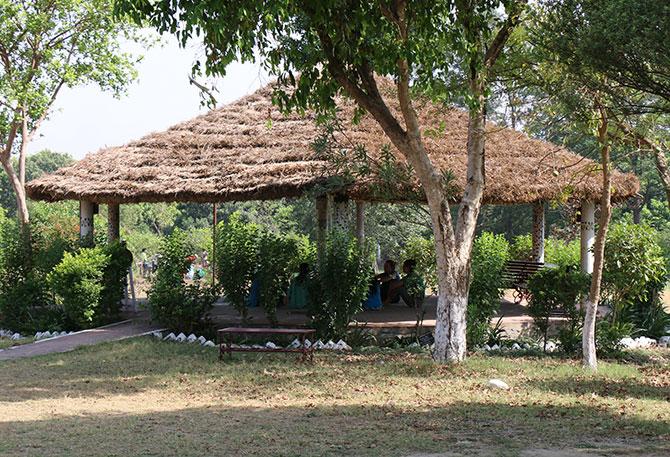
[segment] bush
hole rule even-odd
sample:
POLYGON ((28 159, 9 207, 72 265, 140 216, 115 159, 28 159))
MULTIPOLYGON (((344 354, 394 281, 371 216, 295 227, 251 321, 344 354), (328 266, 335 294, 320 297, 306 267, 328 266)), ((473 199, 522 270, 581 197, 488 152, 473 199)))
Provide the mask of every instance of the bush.
POLYGON ((247 319, 247 298, 251 292, 251 288, 257 268, 258 250, 258 239, 261 229, 257 224, 241 222, 240 213, 233 213, 230 217, 228 223, 220 223, 217 227, 217 239, 216 260, 218 281, 227 299, 240 314, 244 323, 247 319))
POLYGON ((310 310, 313 322, 320 338, 340 338, 345 336, 350 322, 355 314, 362 310, 362 302, 366 297, 372 272, 368 262, 369 258, 360 248, 356 239, 347 233, 332 231, 327 235, 323 251, 317 260, 317 267, 311 282, 310 299, 310 310))
POLYGON ((667 280, 667 272, 662 249, 659 245, 656 232, 649 226, 626 223, 614 224, 609 232, 605 249, 605 261, 603 275, 603 288, 604 302, 610 306, 611 313, 608 318, 611 323, 628 323, 650 337, 661 337, 669 318, 662 308, 660 295, 664 288, 667 280))
POLYGON ((276 312, 277 306, 288 288, 291 277, 298 269, 299 264, 303 262, 313 263, 314 250, 307 237, 291 235, 283 236, 271 232, 263 231, 258 239, 258 256, 255 277, 259 284, 258 293, 259 303, 263 308, 268 319, 273 325, 277 324, 276 312))
POLYGON ((570 342, 581 325, 583 318, 577 306, 580 301, 588 291, 590 280, 589 276, 583 273, 577 268, 569 266, 560 266, 556 268, 546 268, 539 271, 528 280, 528 287, 531 297, 528 309, 536 327, 542 336, 545 350, 548 336, 549 319, 552 314, 558 312, 564 313, 568 319, 568 330, 564 333, 566 345, 574 346, 570 342))
POLYGON ((79 328, 89 328, 100 322, 101 316, 99 306, 104 286, 102 282, 104 271, 110 259, 101 248, 84 248, 75 254, 66 252, 62 260, 47 277, 49 285, 56 299, 56 303, 62 307, 68 323, 79 328))
POLYGON ((471 262, 471 281, 469 290, 467 316, 467 324, 468 342, 471 347, 477 345, 486 343, 489 335, 489 326, 490 320, 499 309, 505 284, 503 278, 503 273, 506 263, 509 258, 509 245, 503 235, 495 235, 485 232, 474 241, 471 262))
POLYGON ((635 333, 635 328, 632 323, 620 322, 613 322, 609 320, 601 320, 596 325, 596 348, 598 355, 609 357, 619 355, 623 348, 621 341, 623 338, 630 337, 635 333))
POLYGON ((401 258, 403 262, 408 259, 412 259, 416 261, 416 270, 420 276, 424 278, 426 288, 434 292, 438 291, 437 282, 437 274, 435 248, 433 238, 425 238, 417 236, 413 236, 408 239, 401 252, 401 258))
POLYGON ((509 248, 510 258, 516 260, 532 261, 532 237, 530 234, 518 235, 520 236, 515 237, 509 248))
POLYGON ((62 310, 54 305, 47 281, 47 274, 62 258, 64 252, 74 248, 73 237, 62 237, 57 224, 51 225, 37 218, 30 231, 22 230, 16 220, 2 217, 0 223, 0 321, 2 325, 13 330, 28 333, 48 329, 60 329, 63 325, 63 317, 62 310))
POLYGON ((102 250, 108 257, 108 261, 104 269, 102 282, 103 286, 100 299, 99 312, 102 320, 106 321, 110 321, 118 317, 121 309, 121 303, 124 297, 124 292, 128 271, 132 264, 132 255, 125 245, 119 242, 114 242, 103 247, 102 250))
MULTIPOLYGON (((545 239, 545 263, 553 264, 561 266, 578 265, 580 260, 580 242, 578 239, 567 242, 559 238, 549 237, 545 239)), ((510 258, 516 260, 533 261, 532 250, 532 235, 526 234, 515 237, 513 242, 510 247, 510 258)))
POLYGON ((580 263, 580 240, 576 239, 568 242, 558 238, 550 238, 545 239, 545 263, 554 264, 560 266, 578 266, 580 263))
POLYGON ((217 296, 215 288, 196 283, 187 286, 184 277, 189 268, 190 264, 188 257, 194 251, 187 241, 186 234, 177 228, 173 233, 162 240, 158 268, 148 292, 148 303, 152 318, 170 329, 190 333, 203 327, 208 312, 215 301, 217 296))

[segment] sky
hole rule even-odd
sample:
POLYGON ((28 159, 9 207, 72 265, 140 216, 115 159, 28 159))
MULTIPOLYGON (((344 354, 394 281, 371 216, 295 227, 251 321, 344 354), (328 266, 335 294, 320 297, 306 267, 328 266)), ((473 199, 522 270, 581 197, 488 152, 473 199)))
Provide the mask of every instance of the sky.
MULTIPOLYGON (((173 38, 163 38, 162 44, 142 52, 144 58, 137 68, 139 77, 128 89, 127 93, 118 99, 94 86, 83 86, 64 90, 59 94, 50 118, 40 127, 38 134, 28 148, 29 154, 45 149, 69 153, 77 159, 104 147, 121 145, 155 131, 159 131, 206 111, 200 104, 199 89, 189 83, 190 69, 196 57, 201 51, 194 44, 182 50, 173 38)), ((240 64, 235 62, 229 66, 226 76, 215 81, 218 91, 215 95, 219 104, 231 102, 254 91, 270 80, 257 63, 240 64)), ((129 51, 137 51, 130 43, 125 45, 129 51)))

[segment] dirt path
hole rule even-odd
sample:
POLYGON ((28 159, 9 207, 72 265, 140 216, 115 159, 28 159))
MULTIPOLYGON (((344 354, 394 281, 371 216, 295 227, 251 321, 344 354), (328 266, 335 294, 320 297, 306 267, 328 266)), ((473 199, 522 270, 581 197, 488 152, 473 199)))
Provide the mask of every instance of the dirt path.
POLYGON ((26 357, 30 357, 52 353, 65 352, 72 350, 80 346, 95 344, 101 342, 119 340, 145 334, 158 329, 158 327, 140 319, 132 319, 125 321, 94 329, 86 330, 78 332, 68 335, 50 339, 38 341, 34 343, 12 347, 4 350, 0 350, 0 361, 26 357))

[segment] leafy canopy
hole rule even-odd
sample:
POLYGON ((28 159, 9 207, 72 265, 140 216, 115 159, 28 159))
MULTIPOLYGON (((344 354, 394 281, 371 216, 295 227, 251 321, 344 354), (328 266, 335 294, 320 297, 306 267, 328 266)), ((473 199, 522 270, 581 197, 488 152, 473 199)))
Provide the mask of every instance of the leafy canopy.
MULTIPOLYGON (((397 63, 406 58, 415 81, 444 84, 452 80, 454 74, 464 74, 482 66, 488 56, 482 51, 512 9, 517 14, 521 2, 510 0, 485 0, 481 1, 437 0, 358 2, 348 0, 310 1, 273 0, 261 2, 207 0, 195 2, 184 0, 169 1, 120 0, 118 10, 140 22, 147 21, 160 31, 175 34, 184 45, 192 37, 202 37, 206 56, 194 65, 194 72, 204 72, 209 75, 223 75, 230 62, 261 60, 270 74, 277 76, 280 82, 295 86, 294 92, 276 92, 276 102, 284 109, 298 109, 313 108, 323 110, 335 107, 333 98, 344 84, 348 90, 374 91, 374 83, 369 80, 374 73, 399 78, 402 71, 397 63)), ((468 93, 461 84, 462 94, 468 93)))

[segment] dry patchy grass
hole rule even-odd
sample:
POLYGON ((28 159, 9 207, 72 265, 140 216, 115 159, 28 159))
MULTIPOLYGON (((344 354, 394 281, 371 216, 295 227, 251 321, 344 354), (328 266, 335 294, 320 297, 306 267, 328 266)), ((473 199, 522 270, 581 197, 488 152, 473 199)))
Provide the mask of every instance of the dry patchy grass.
POLYGON ((442 367, 432 364, 426 355, 401 353, 335 355, 319 353, 313 365, 297 363, 293 357, 260 355, 239 356, 232 362, 218 363, 215 350, 143 339, 87 347, 70 353, 0 363, 0 456, 202 456, 206 455, 307 456, 346 455, 369 456, 402 456, 436 452, 479 455, 523 455, 558 452, 550 455, 592 454, 665 455, 670 451, 670 371, 666 353, 657 352, 654 359, 625 364, 605 363, 597 375, 584 373, 575 361, 545 358, 472 357, 460 367, 442 367), (512 386, 510 391, 490 390, 486 382, 493 377, 502 378, 512 386))

